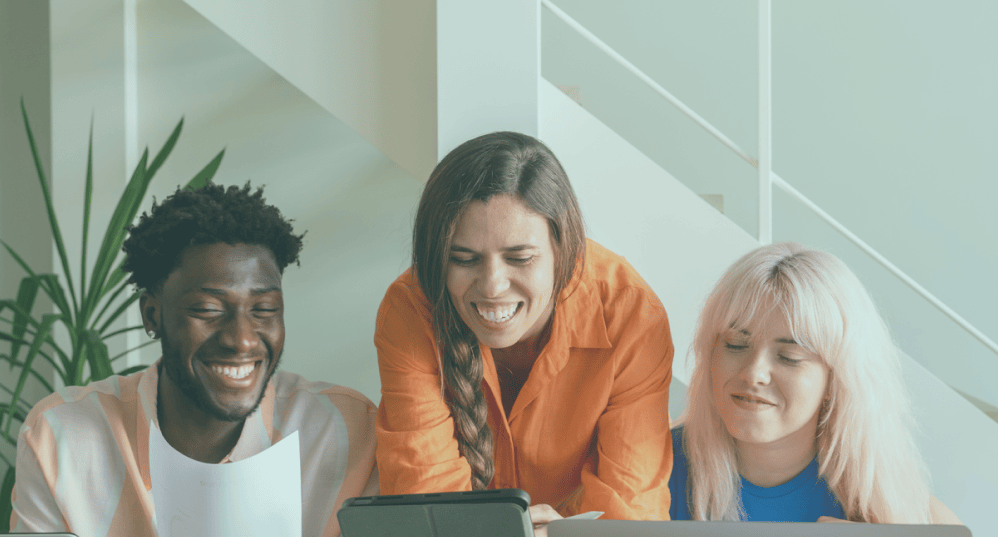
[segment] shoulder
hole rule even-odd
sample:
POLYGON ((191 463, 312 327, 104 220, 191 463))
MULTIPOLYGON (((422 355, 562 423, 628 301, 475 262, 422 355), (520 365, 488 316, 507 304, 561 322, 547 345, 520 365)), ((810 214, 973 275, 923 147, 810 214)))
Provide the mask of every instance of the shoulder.
POLYGON ((625 258, 611 251, 594 241, 587 240, 586 260, 581 279, 580 291, 589 290, 597 295, 605 308, 620 309, 647 308, 665 317, 665 310, 657 295, 625 258))
POLYGON ((961 525, 962 523, 955 513, 933 495, 930 495, 930 508, 931 524, 950 524, 961 525))
POLYGON ((671 353, 671 335, 667 313, 657 295, 637 272, 625 259, 593 241, 589 240, 587 244, 586 263, 578 282, 569 298, 575 303, 567 308, 569 316, 577 319, 602 317, 601 323, 605 328, 607 341, 615 348, 621 345, 632 346, 656 354, 671 353))
POLYGON ((350 388, 320 381, 310 381, 299 375, 290 372, 278 371, 273 378, 275 393, 275 414, 280 410, 282 414, 290 414, 299 415, 306 412, 312 419, 342 419, 348 423, 354 422, 363 423, 374 419, 376 407, 369 399, 358 391, 350 388))
POLYGON ((22 426, 22 431, 29 437, 46 428, 57 437, 67 424, 76 429, 92 427, 106 429, 121 425, 138 403, 138 383, 144 371, 125 377, 115 376, 83 386, 63 387, 39 401, 31 410, 22 426))
POLYGON ((378 310, 375 329, 374 342, 378 352, 378 361, 384 383, 386 370, 410 371, 413 366, 424 372, 435 374, 438 364, 435 338, 432 317, 432 307, 422 290, 411 268, 400 276, 389 286, 378 310))
POLYGON ((423 317, 429 320, 431 305, 422 290, 411 268, 401 274, 388 288, 379 308, 377 319, 377 325, 379 329, 393 317, 423 317))

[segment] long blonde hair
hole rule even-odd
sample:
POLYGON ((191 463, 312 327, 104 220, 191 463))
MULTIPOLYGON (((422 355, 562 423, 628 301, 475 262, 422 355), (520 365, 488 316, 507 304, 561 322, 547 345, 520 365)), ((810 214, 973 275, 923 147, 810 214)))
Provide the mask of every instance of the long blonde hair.
POLYGON ((762 314, 766 304, 776 304, 787 317, 794 340, 804 348, 819 355, 830 370, 825 406, 820 413, 816 439, 820 474, 825 479, 849 520, 883 523, 930 523, 929 496, 926 468, 913 439, 914 423, 906 387, 901 376, 899 351, 866 289, 840 259, 826 252, 807 249, 797 243, 781 243, 759 248, 743 256, 726 271, 708 298, 699 319, 692 349, 696 363, 689 388, 683 448, 689 461, 688 498, 693 520, 743 520, 735 443, 719 415, 712 392, 711 361, 718 334, 730 328, 747 327, 762 314))

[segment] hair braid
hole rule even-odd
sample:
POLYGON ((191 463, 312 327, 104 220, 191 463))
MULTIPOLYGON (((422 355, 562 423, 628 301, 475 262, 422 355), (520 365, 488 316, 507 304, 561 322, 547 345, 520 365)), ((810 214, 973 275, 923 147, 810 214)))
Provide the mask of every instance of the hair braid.
POLYGON ((444 355, 442 360, 447 399, 454 420, 460 452, 470 465, 472 472, 472 490, 486 489, 491 481, 494 471, 492 432, 487 422, 488 410, 483 391, 480 386, 483 379, 484 365, 476 336, 462 322, 447 297, 434 313, 434 322, 444 355))

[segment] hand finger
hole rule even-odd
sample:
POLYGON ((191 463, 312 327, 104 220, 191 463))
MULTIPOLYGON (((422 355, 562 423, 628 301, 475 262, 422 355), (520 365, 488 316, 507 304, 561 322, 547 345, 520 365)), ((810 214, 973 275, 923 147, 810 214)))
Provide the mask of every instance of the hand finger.
POLYGON ((531 520, 534 524, 545 524, 554 520, 560 519, 563 517, 548 504, 538 504, 529 507, 529 512, 531 520))

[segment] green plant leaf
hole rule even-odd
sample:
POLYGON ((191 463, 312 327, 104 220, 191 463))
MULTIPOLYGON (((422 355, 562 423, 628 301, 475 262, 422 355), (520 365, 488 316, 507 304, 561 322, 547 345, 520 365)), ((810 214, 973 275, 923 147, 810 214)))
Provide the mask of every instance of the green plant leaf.
MULTIPOLYGON (((21 102, 22 114, 28 139, 42 191, 50 226, 70 292, 73 303, 73 312, 77 312, 78 310, 68 259, 52 201, 51 194, 34 139, 22 97, 21 102)), ((65 309, 63 313, 71 313, 65 309)))
POLYGON ((126 274, 123 269, 125 259, 122 259, 117 266, 111 273, 107 280, 105 287, 101 294, 103 296, 125 279, 126 274))
MULTIPOLYGON (((36 274, 18 254, 4 241, 0 239, 0 243, 28 275, 38 280, 40 286, 53 301, 67 319, 67 326, 72 324, 72 313, 61 286, 58 282, 58 276, 51 274, 36 274)), ((30 316, 30 312, 26 315, 30 316)))
MULTIPOLYGON (((22 399, 18 405, 17 411, 21 412, 25 417, 30 412, 31 406, 22 399)), ((13 391, 1 383, 0 384, 0 389, 1 389, 10 395, 13 395, 13 391)), ((3 403, 1 404, 5 405, 8 403, 3 403)), ((0 357, 4 357, 1 354, 0 357)))
POLYGON ((95 328, 118 296, 127 288, 127 284, 122 284, 108 297, 104 305, 96 316, 94 316, 90 328, 95 328))
MULTIPOLYGON (((13 414, 13 418, 21 423, 24 423, 27 414, 21 406, 17 406, 14 410, 13 414)), ((0 403, 0 412, 6 413, 10 405, 6 403, 0 403)))
POLYGON ((40 274, 36 276, 42 288, 59 309, 64 320, 67 325, 71 327, 73 318, 70 312, 70 306, 66 299, 65 293, 56 274, 40 274))
MULTIPOLYGON (((0 458, 6 463, 9 468, 13 468, 14 466, 13 462, 9 460, 5 455, 4 457, 1 450, 0 453, 0 458)), ((16 438, 5 437, 9 444, 16 446, 16 438)))
POLYGON ((153 344, 156 343, 156 340, 149 340, 135 347, 126 350, 110 358, 110 361, 113 362, 123 357, 132 352, 153 344))
MULTIPOLYGON (((59 354, 63 361, 64 368, 69 361, 65 354, 50 335, 46 342, 59 354)), ((17 312, 23 312, 12 300, 4 300, 0 302, 0 311, 5 308, 9 308, 17 312)), ((57 372, 64 376, 64 370, 55 363, 51 357, 43 352, 39 352, 53 367, 57 372)), ((12 342, 19 338, 13 338, 13 336, 4 332, 0 332, 0 339, 12 342)), ((40 327, 40 323, 33 318, 29 316, 27 318, 32 327, 36 328, 40 327)), ((28 341, 22 338, 18 342, 23 345, 31 345, 28 341)), ((36 337, 37 329, 34 333, 27 329, 26 333, 36 337)))
POLYGON ((106 344, 102 341, 99 333, 94 330, 88 330, 86 339, 87 359, 90 365, 91 377, 91 381, 102 380, 114 374, 111 364, 106 344))
MULTIPOLYGON (((40 375, 37 371, 31 368, 30 373, 50 394, 54 389, 44 376, 40 375)), ((12 371, 15 366, 23 368, 23 363, 14 359, 7 355, 0 354, 0 360, 6 361, 10 363, 10 368, 12 371)), ((44 353, 40 352, 38 353, 44 357, 55 367, 55 365, 51 358, 44 353)), ((1 387, 11 395, 15 393, 8 388, 0 384, 1 387)))
POLYGON ((92 277, 87 299, 87 314, 92 313, 101 297, 114 285, 108 286, 106 280, 111 267, 120 251, 127 232, 125 228, 133 221, 145 196, 149 184, 153 177, 174 147, 181 131, 183 123, 183 117, 155 157, 151 165, 147 167, 148 149, 146 149, 121 197, 113 215, 99 253, 92 277))
POLYGON ((220 165, 225 153, 225 149, 224 149, 211 161, 193 178, 188 183, 184 188, 187 191, 203 187, 210 182, 220 165))
POLYGON ((179 137, 185 119, 182 117, 169 137, 146 170, 146 176, 151 179, 161 166, 174 147, 179 137))
POLYGON ((105 321, 98 331, 99 333, 103 334, 108 328, 120 315, 124 313, 130 305, 137 301, 140 296, 140 292, 135 292, 122 302, 116 309, 105 321))
POLYGON ((83 212, 82 233, 82 241, 80 273, 81 296, 80 298, 81 304, 85 304, 86 298, 86 284, 87 280, 86 275, 88 241, 90 213, 92 200, 93 178, 92 168, 93 146, 93 134, 94 118, 92 113, 88 143, 87 164, 87 169, 85 183, 85 192, 83 212))
POLYGON ((11 497, 15 481, 15 466, 8 464, 8 468, 5 474, 0 490, 0 533, 8 533, 10 530, 10 522, 12 511, 12 506, 11 497))
POLYGON ((135 325, 115 331, 109 334, 103 334, 102 337, 103 340, 106 340, 112 337, 132 331, 141 330, 145 327, 142 325, 135 325))
MULTIPOLYGON (((38 281, 30 276, 22 279, 19 286, 16 302, 22 311, 30 313, 34 305, 38 290, 38 281)), ((22 339, 27 328, 30 316, 15 311, 11 332, 11 336, 18 339, 22 339)), ((17 358, 22 344, 12 340, 10 354, 13 359, 17 358)))
POLYGON ((125 369, 116 374, 126 376, 138 372, 142 371, 150 367, 146 365, 136 365, 138 366, 133 366, 125 369))
POLYGON ((40 323, 40 326, 24 360, 21 373, 14 391, 10 405, 6 413, 6 427, 4 431, 5 435, 9 436, 13 411, 19 401, 29 374, 33 371, 32 366, 34 359, 39 353, 42 345, 48 337, 54 323, 60 319, 60 316, 55 314, 44 314, 40 323))
POLYGON ((92 272, 90 285, 85 303, 85 318, 89 320, 89 314, 93 312, 100 297, 100 293, 104 290, 106 279, 114 262, 118 255, 127 232, 125 228, 133 219, 146 189, 148 179, 145 175, 148 149, 143 154, 131 178, 119 200, 106 231, 92 272))

